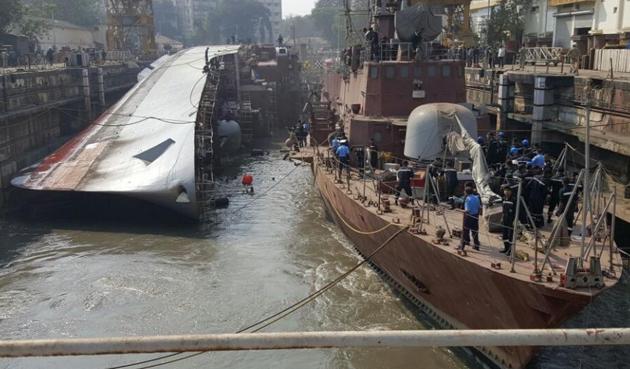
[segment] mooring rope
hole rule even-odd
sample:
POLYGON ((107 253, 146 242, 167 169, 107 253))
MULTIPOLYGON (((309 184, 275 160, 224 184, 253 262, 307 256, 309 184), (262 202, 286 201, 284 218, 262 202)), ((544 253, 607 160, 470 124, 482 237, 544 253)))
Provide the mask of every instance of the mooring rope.
MULTIPOLYGON (((378 253, 388 245, 400 234, 409 229, 409 225, 401 228, 392 235, 372 252, 351 268, 315 292, 296 302, 284 309, 278 312, 237 331, 236 333, 242 333, 257 326, 250 333, 254 333, 260 331, 265 328, 293 313, 314 300, 321 295, 338 284, 356 270, 368 262, 378 253)), ((119 369, 146 364, 174 357, 184 353, 173 353, 159 357, 113 367, 109 367, 105 369, 119 369)), ((158 367, 178 362, 198 356, 210 352, 208 351, 203 351, 190 354, 163 362, 137 368, 138 369, 146 369, 158 367)))

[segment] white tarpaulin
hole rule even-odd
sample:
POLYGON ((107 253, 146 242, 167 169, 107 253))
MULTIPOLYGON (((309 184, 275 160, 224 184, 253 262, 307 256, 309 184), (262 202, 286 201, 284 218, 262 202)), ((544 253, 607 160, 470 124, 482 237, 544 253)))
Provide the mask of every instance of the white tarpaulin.
MULTIPOLYGON (((464 146, 468 153, 473 163, 472 166, 472 176, 476 185, 477 191, 480 195, 483 203, 488 204, 491 202, 496 202, 502 198, 490 189, 489 181, 491 176, 488 168, 483 149, 468 132, 462 123, 457 113, 451 113, 451 114, 457 122, 461 131, 461 135, 464 146)), ((448 150, 459 149, 460 145, 456 146, 448 150)))

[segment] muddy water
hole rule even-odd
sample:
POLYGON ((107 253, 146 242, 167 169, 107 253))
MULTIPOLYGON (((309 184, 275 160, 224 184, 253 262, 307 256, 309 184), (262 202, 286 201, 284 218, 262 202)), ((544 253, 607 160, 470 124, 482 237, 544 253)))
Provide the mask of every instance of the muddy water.
MULTIPOLYGON (((247 160, 234 175, 247 170, 255 175, 257 194, 250 196, 239 192, 238 179, 229 179, 221 183, 222 191, 231 197, 231 208, 218 211, 212 221, 201 225, 138 224, 128 221, 98 221, 86 219, 24 221, 0 220, 0 331, 3 338, 88 337, 134 335, 232 332, 279 310, 311 293, 361 260, 347 240, 327 218, 321 200, 313 187, 310 170, 281 160, 282 154, 277 151, 266 157, 247 160), (291 175, 279 182, 292 169, 291 175)), ((307 330, 420 329, 425 327, 421 317, 368 267, 362 267, 336 287, 295 314, 269 327, 267 331, 307 330)), ((466 364, 448 349, 352 349, 348 350, 310 350, 204 354, 195 358, 164 366, 168 368, 350 368, 365 369, 478 367, 474 362, 466 364)), ((617 368, 625 365, 624 350, 593 350, 545 351, 534 368, 590 367, 606 362, 617 368)), ((105 368, 154 357, 150 355, 72 358, 0 359, 0 368, 105 368)), ((624 282, 597 306, 614 309, 620 317, 613 325, 629 325, 628 283, 624 282)), ((587 324, 600 315, 597 310, 575 324, 587 324)))

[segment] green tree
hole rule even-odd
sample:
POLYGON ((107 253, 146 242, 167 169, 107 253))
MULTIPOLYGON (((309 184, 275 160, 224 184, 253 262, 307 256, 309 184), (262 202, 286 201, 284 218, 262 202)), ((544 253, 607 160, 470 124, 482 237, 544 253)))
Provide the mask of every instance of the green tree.
POLYGON ((46 33, 50 28, 51 5, 46 2, 25 2, 17 0, 0 0, 0 33, 7 32, 15 32, 34 40, 46 33))
POLYGON ((23 5, 23 15, 21 19, 18 23, 18 28, 20 29, 20 33, 32 40, 36 40, 43 35, 47 34, 51 27, 51 19, 54 9, 54 5, 44 1, 23 5))
POLYGON ((507 41, 514 40, 520 40, 525 26, 525 20, 529 9, 531 5, 531 0, 503 0, 491 10, 491 17, 487 24, 486 31, 486 35, 489 44, 494 45, 507 41))
POLYGON ((22 19, 23 12, 23 8, 19 0, 0 0, 0 33, 4 33, 8 31, 10 27, 18 22, 22 19))
MULTIPOLYGON (((89 27, 102 23, 104 16, 102 13, 101 0, 23 0, 22 3, 33 9, 46 9, 46 16, 57 20, 61 20, 82 26, 89 27)), ((39 16, 35 14, 33 16, 39 16)))
POLYGON ((328 41, 330 45, 337 45, 340 33, 343 28, 340 25, 340 16, 343 9, 343 0, 318 0, 315 5, 311 13, 315 25, 319 31, 322 37, 328 41))
POLYGON ((223 0, 218 5, 211 13, 205 16, 204 21, 195 24, 196 42, 200 43, 217 42, 219 35, 223 40, 234 36, 243 41, 249 40, 253 42, 259 41, 264 42, 271 42, 271 32, 270 11, 266 6, 258 1, 252 0, 223 0))
POLYGON ((102 23, 104 16, 102 13, 101 0, 44 0, 54 6, 54 15, 55 19, 67 21, 79 25, 89 27, 102 23))
POLYGON ((285 41, 289 42, 293 37, 294 33, 296 38, 312 37, 316 37, 321 36, 319 32, 316 28, 313 19, 312 15, 307 15, 303 16, 291 16, 283 19, 280 25, 280 34, 284 35, 285 41))

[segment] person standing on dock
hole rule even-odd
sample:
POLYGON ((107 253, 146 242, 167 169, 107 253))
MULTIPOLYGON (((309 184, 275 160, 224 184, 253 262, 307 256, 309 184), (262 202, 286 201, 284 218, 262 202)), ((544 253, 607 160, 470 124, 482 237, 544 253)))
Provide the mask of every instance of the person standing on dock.
POLYGON ((511 186, 507 185, 503 185, 503 190, 504 196, 502 204, 502 238, 504 245, 504 249, 500 252, 509 256, 511 252, 511 248, 513 236, 513 228, 515 217, 515 205, 513 192, 511 186))
POLYGON ((401 168, 397 172, 397 176, 398 184, 396 188, 395 199, 395 204, 398 205, 398 199, 400 196, 401 190, 404 190, 408 196, 412 196, 411 184, 411 180, 414 176, 414 172, 408 165, 408 161, 403 161, 401 168))
POLYGON ((470 237, 471 233, 474 245, 473 247, 476 251, 480 249, 480 244, 478 235, 479 231, 479 219, 481 207, 481 204, 479 196, 475 194, 473 188, 468 185, 465 189, 463 224, 462 240, 458 250, 463 251, 466 245, 470 245, 470 237))
POLYGON ((500 69, 504 68, 505 63, 506 51, 505 47, 506 46, 502 45, 498 48, 497 55, 499 67, 502 68, 500 69))
POLYGON ((578 74, 580 59, 581 57, 580 52, 575 42, 573 42, 571 48, 567 53, 566 57, 570 63, 570 73, 575 75, 579 75, 578 74))
POLYGON ((54 62, 54 50, 51 48, 49 48, 46 53, 46 58, 48 62, 48 64, 52 66, 54 62))

